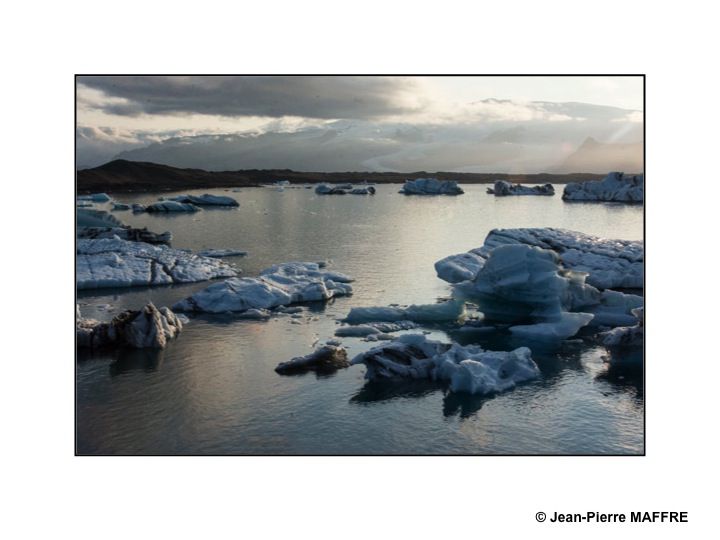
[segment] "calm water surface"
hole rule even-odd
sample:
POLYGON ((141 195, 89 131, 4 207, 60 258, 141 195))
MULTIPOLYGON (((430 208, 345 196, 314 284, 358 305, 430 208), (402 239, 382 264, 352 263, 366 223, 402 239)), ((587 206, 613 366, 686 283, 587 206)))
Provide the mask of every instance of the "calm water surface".
MULTIPOLYGON (((287 315, 264 322, 238 320, 231 316, 194 316, 180 336, 163 351, 79 352, 77 366, 77 450, 82 454, 250 454, 605 453, 643 453, 643 393, 642 370, 612 367, 604 361, 605 349, 586 345, 569 345, 557 350, 532 350, 543 378, 494 397, 461 396, 432 383, 368 383, 361 365, 329 375, 278 376, 273 370, 278 363, 312 351, 314 342, 331 338, 339 322, 353 306, 430 303, 450 294, 450 286, 436 277, 433 265, 439 258, 481 246, 490 229, 500 227, 563 227, 610 238, 643 239, 642 207, 612 204, 563 203, 560 197, 496 197, 485 194, 485 186, 464 186, 467 194, 456 197, 407 197, 397 193, 399 185, 379 186, 376 196, 316 196, 311 189, 246 188, 230 194, 241 203, 238 209, 207 209, 196 214, 156 215, 115 212, 125 223, 173 233, 173 247, 197 250, 205 248, 235 248, 248 251, 250 256, 226 258, 250 277, 272 264, 290 261, 332 261, 331 268, 354 276, 354 295, 322 305, 312 304, 297 324, 287 315)), ((206 286, 208 282, 181 286, 83 291, 77 295, 84 316, 107 320, 124 309, 137 309, 149 301, 167 306, 206 286)), ((501 351, 520 344, 430 326, 431 338, 473 343, 501 351)), ((355 338, 341 338, 351 356, 374 345, 355 338)), ((148 203, 165 194, 117 195, 118 201, 148 203)))

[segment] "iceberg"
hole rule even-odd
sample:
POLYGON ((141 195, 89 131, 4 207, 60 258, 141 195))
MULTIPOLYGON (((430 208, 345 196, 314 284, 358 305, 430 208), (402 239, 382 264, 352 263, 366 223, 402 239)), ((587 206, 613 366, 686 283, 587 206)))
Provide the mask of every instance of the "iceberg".
POLYGON ((123 240, 139 242, 144 242, 150 244, 164 244, 169 245, 172 239, 172 234, 168 231, 161 233, 154 233, 146 228, 114 227, 85 227, 77 229, 77 237, 85 239, 111 239, 116 237, 123 240))
POLYGON ((118 238, 104 238, 102 239, 78 239, 76 245, 76 281, 78 289, 84 289, 110 287, 125 287, 197 282, 223 277, 237 276, 237 271, 221 260, 203 257, 162 245, 153 245, 143 242, 123 240, 118 238))
POLYGON ((232 249, 207 249, 198 252, 198 256, 217 258, 233 256, 246 256, 248 251, 244 251, 232 249))
POLYGON ((464 346, 428 340, 424 335, 408 334, 399 337, 388 343, 384 343, 358 355, 351 361, 351 365, 364 364, 367 370, 365 375, 367 379, 396 378, 426 379, 449 382, 450 391, 482 395, 506 391, 513 388, 519 383, 537 378, 541 375, 528 348, 522 347, 509 352, 486 351, 475 345, 464 346))
POLYGON ((587 283, 599 289, 618 288, 643 288, 644 260, 644 247, 642 241, 607 239, 569 230, 552 228, 519 228, 515 229, 494 229, 488 234, 482 247, 474 249, 465 254, 453 255, 437 262, 435 266, 439 277, 451 283, 457 283, 463 276, 477 273, 484 264, 482 260, 487 257, 491 250, 499 246, 509 244, 523 244, 551 250, 557 254, 564 268, 575 271, 587 273, 587 283))
POLYGON ((245 311, 249 309, 268 309, 300 302, 323 301, 334 297, 352 294, 351 278, 341 273, 321 270, 318 263, 298 262, 275 265, 262 271, 258 277, 250 278, 233 278, 210 286, 175 304, 172 308, 179 311, 217 313, 245 311))
POLYGON ((348 362, 347 353, 344 348, 332 345, 324 345, 308 355, 300 357, 296 357, 286 362, 280 363, 274 370, 280 374, 290 374, 306 372, 310 370, 323 373, 335 371, 338 369, 349 367, 350 363, 348 362))
POLYGON ((458 185, 456 181, 443 181, 433 178, 419 178, 414 180, 407 180, 399 192, 406 195, 457 195, 465 193, 458 185))
POLYGON ((127 310, 113 318, 110 322, 102 322, 92 319, 85 319, 81 317, 79 306, 76 306, 76 339, 78 347, 85 347, 94 348, 112 346, 124 346, 134 348, 151 348, 160 349, 165 348, 168 342, 179 334, 183 326, 181 321, 168 307, 156 308, 151 302, 139 310, 127 310))
POLYGON ((76 198, 77 201, 86 201, 97 202, 101 203, 108 202, 112 200, 108 194, 104 193, 94 193, 96 194, 78 195, 76 198))
POLYGON ((128 227, 124 223, 110 213, 103 210, 84 208, 76 208, 76 224, 78 228, 85 227, 118 227, 116 228, 128 227))
POLYGON ((567 201, 602 201, 609 202, 642 203, 644 199, 644 175, 626 175, 621 172, 611 172, 603 180, 577 183, 570 183, 565 186, 562 198, 567 201))
POLYGON ((487 190, 487 193, 497 196, 530 195, 553 196, 555 192, 553 185, 548 183, 548 184, 532 186, 526 186, 519 184, 515 184, 505 181, 496 181, 493 188, 487 190))
POLYGON ((365 337, 369 335, 382 333, 378 329, 373 326, 365 325, 358 326, 343 326, 339 328, 335 331, 335 336, 340 337, 365 337))
POLYGON ((137 213, 143 211, 151 213, 170 212, 196 212, 200 210, 200 208, 194 204, 168 200, 149 204, 143 208, 142 205, 133 205, 133 212, 137 213))
POLYGON ((519 325, 511 326, 508 330, 516 337, 526 339, 532 341, 551 340, 556 341, 561 341, 573 336, 583 327, 588 325, 593 320, 594 316, 588 313, 561 313, 560 317, 555 321, 539 323, 527 325, 519 325))
POLYGON ((644 308, 635 308, 632 312, 636 319, 636 324, 630 326, 618 327, 606 332, 598 334, 598 338, 601 344, 609 348, 616 348, 639 347, 643 345, 644 337, 644 308))
POLYGON ((130 210, 131 206, 125 203, 113 202, 112 206, 112 210, 115 211, 125 211, 130 210))
POLYGON ((227 196, 223 196, 208 194, 204 194, 200 196, 190 195, 181 195, 169 198, 168 200, 198 206, 213 206, 234 207, 238 207, 239 203, 234 198, 227 196))
POLYGON ((441 322, 456 321, 465 314, 465 302, 451 300, 447 302, 423 305, 412 305, 405 307, 357 307, 351 309, 344 321, 350 324, 356 324, 377 321, 389 322, 402 321, 425 322, 441 322))
POLYGON ((339 184, 335 185, 325 184, 319 184, 315 189, 315 193, 321 195, 343 195, 348 194, 363 195, 367 195, 369 194, 374 195, 376 191, 373 186, 367 186, 355 187, 351 184, 339 184))

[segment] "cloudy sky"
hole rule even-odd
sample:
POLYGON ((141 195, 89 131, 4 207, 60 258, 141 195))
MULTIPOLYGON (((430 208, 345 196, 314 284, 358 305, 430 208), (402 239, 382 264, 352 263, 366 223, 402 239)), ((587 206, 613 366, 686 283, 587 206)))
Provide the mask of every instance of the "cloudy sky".
POLYGON ((85 76, 77 78, 77 165, 96 166, 117 157, 216 170, 248 168, 288 168, 310 171, 356 170, 518 172, 605 172, 617 169, 642 169, 643 80, 639 77, 253 77, 85 76))

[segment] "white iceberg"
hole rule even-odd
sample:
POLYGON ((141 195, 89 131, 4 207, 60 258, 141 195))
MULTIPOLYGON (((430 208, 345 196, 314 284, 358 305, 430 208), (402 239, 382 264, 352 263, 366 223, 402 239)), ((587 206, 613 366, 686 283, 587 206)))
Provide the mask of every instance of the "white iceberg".
POLYGON ((172 308, 181 311, 191 311, 215 313, 239 312, 251 309, 268 309, 300 302, 323 301, 334 297, 352 294, 351 278, 341 273, 321 270, 317 263, 293 262, 273 266, 262 271, 258 277, 250 278, 233 278, 210 286, 175 304, 172 308))
POLYGON ((510 326, 509 331, 516 337, 532 341, 542 341, 546 340, 561 341, 573 336, 582 328, 586 326, 592 321, 594 316, 588 313, 561 313, 558 319, 553 321, 526 325, 520 325, 510 326))
POLYGON ((162 245, 152 245, 147 243, 110 238, 111 239, 78 239, 76 245, 76 280, 78 289, 84 289, 108 287, 124 287, 196 282, 223 277, 236 276, 237 272, 230 266, 221 260, 197 256, 187 252, 162 245))
POLYGON ((80 313, 79 306, 76 306, 76 339, 78 347, 88 347, 92 348, 112 346, 123 346, 135 348, 153 348, 160 349, 165 348, 169 340, 175 338, 180 332, 183 326, 181 321, 168 307, 156 308, 151 302, 139 310, 128 310, 116 316, 109 322, 102 322, 92 319, 82 319, 80 313))
POLYGON ((401 336, 390 342, 380 345, 358 355, 351 361, 351 365, 364 364, 366 368, 366 379, 391 378, 429 379, 449 382, 451 391, 483 395, 509 390, 519 383, 540 377, 540 371, 532 359, 530 350, 524 347, 508 352, 486 351, 475 345, 463 346, 428 340, 424 335, 409 334, 401 336))
POLYGON ((377 321, 389 322, 402 321, 427 322, 441 322, 456 321, 465 314, 465 303, 451 300, 443 303, 420 305, 412 305, 405 307, 357 307, 351 309, 344 321, 350 324, 356 324, 377 321))
POLYGON ((565 186, 562 200, 571 201, 594 201, 640 203, 644 201, 644 175, 626 175, 621 172, 611 172, 603 179, 599 181, 590 181, 578 183, 570 183, 565 186))
POLYGON ((644 260, 644 247, 642 241, 607 239, 569 230, 552 228, 519 228, 515 229, 494 229, 488 234, 482 247, 474 249, 465 254, 453 255, 435 263, 439 278, 455 284, 464 276, 477 273, 483 264, 482 260, 497 246, 509 244, 524 244, 554 251, 559 257, 564 268, 588 274, 587 283, 600 289, 615 288, 643 288, 644 260))
POLYGON ((246 251, 231 249, 208 249, 197 252, 198 256, 217 258, 233 256, 246 256, 248 252, 246 251))
POLYGON ((420 178, 413 180, 407 180, 399 192, 406 195, 457 195, 465 193, 459 186, 456 181, 443 181, 433 178, 420 178))
POLYGON ((227 196, 223 196, 208 194, 204 194, 199 196, 193 195, 181 195, 169 198, 169 200, 198 206, 212 206, 235 207, 239 206, 239 203, 234 198, 227 196))
POLYGON ((487 190, 488 193, 497 196, 531 195, 550 196, 554 195, 555 191, 553 185, 548 183, 543 185, 527 186, 520 184, 513 184, 509 182, 500 180, 501 181, 496 181, 493 188, 487 190))

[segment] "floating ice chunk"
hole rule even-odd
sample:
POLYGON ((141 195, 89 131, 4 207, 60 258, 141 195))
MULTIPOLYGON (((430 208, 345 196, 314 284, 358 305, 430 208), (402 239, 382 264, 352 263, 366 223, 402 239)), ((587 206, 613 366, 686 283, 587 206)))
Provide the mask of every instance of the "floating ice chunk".
POLYGON ((182 322, 168 307, 156 308, 151 302, 138 311, 128 310, 118 315, 109 322, 101 322, 91 319, 81 319, 78 307, 76 323, 76 337, 78 347, 84 347, 125 346, 135 348, 165 348, 169 340, 175 338, 182 329, 182 322))
POLYGON ((78 289, 109 287, 124 287, 194 282, 223 277, 235 276, 237 272, 221 260, 201 257, 165 246, 112 238, 110 239, 78 239, 76 246, 76 280, 78 289))
POLYGON ((562 313, 559 318, 555 321, 525 325, 510 326, 509 330, 513 335, 517 337, 535 341, 561 341, 573 336, 583 327, 588 325, 593 318, 593 314, 583 313, 562 313))
POLYGON ((93 207, 93 203, 92 202, 82 201, 77 201, 76 203, 76 207, 79 208, 89 208, 93 207))
MULTIPOLYGON (((200 210, 200 208, 194 204, 178 202, 179 201, 166 200, 153 203, 144 207, 144 211, 151 213, 156 212, 156 213, 163 212, 196 212, 200 210)), ((133 211, 136 212, 136 205, 133 206, 133 211)))
POLYGON ((361 187, 353 188, 350 192, 350 194, 363 195, 373 195, 376 193, 376 189, 372 186, 363 186, 365 187, 361 187))
POLYGON ((508 181, 496 181, 493 188, 486 191, 491 194, 498 196, 527 195, 536 195, 551 196, 556 193, 552 184, 548 184, 531 186, 526 186, 519 184, 513 184, 508 181))
POLYGON ((156 233, 149 231, 145 228, 140 229, 134 228, 106 227, 85 227, 77 229, 77 238, 94 239, 99 239, 106 238, 111 239, 116 237, 125 240, 155 244, 165 244, 169 245, 172 239, 172 235, 170 232, 156 233))
POLYGON ((169 200, 198 206, 213 206, 236 207, 240 205, 234 198, 227 196, 223 196, 208 194, 204 194, 199 196, 193 195, 181 195, 169 198, 169 200))
POLYGON ((358 326, 343 326, 339 328, 335 331, 335 336, 342 337, 364 337, 368 336, 372 334, 380 334, 380 330, 372 326, 364 325, 358 326))
POLYGON ((377 329, 382 333, 386 333, 412 329, 417 327, 419 325, 413 321, 405 320, 390 322, 371 322, 366 325, 371 326, 377 329))
POLYGON ((433 178, 419 178, 414 180, 407 180, 400 192, 406 195, 457 195, 465 193, 458 185, 456 181, 443 181, 433 178))
POLYGON ((179 311, 195 311, 217 313, 243 311, 250 309, 267 309, 299 302, 322 301, 335 297, 352 294, 352 288, 349 284, 352 278, 337 272, 321 270, 316 263, 308 263, 293 262, 273 266, 264 270, 255 278, 234 278, 210 286, 177 303, 173 308, 179 311))
POLYGON ((590 181, 578 183, 569 183, 564 188, 563 199, 569 201, 595 201, 641 203, 644 199, 644 175, 626 175, 621 172, 611 172, 603 179, 599 181, 590 181))
POLYGON ((436 262, 434 266, 438 277, 450 283, 456 283, 468 280, 472 280, 483 266, 485 261, 484 257, 472 251, 470 252, 449 256, 436 262))
POLYGON ((134 213, 134 214, 147 212, 146 211, 146 206, 138 203, 135 203, 131 205, 132 212, 134 213))
POLYGON ((643 306, 644 302, 644 298, 638 295, 626 294, 617 291, 607 290, 599 294, 599 303, 594 305, 589 305, 581 309, 594 315, 594 317, 590 324, 594 326, 609 326, 613 327, 622 326, 632 326, 636 321, 636 317, 634 314, 634 310, 643 306))
POLYGON ((231 249, 208 249, 197 252, 199 256, 218 258, 222 257, 237 256, 246 256, 248 252, 239 250, 231 249))
POLYGON ((108 212, 96 209, 78 208, 76 210, 76 223, 78 228, 83 227, 127 227, 124 223, 108 212))
POLYGON ((112 210, 115 211, 123 211, 130 210, 130 205, 124 203, 114 202, 113 202, 112 206, 112 210))
POLYGON ((104 193, 96 193, 94 194, 80 195, 76 197, 76 200, 81 201, 89 201, 102 203, 104 202, 108 202, 112 200, 108 194, 104 193))
POLYGON ((348 361, 346 349, 331 345, 326 345, 321 347, 312 353, 306 356, 293 358, 289 361, 281 363, 276 367, 275 371, 280 374, 288 374, 304 372, 310 370, 320 372, 330 372, 339 369, 349 367, 350 363, 348 361))
POLYGON ((354 188, 352 184, 338 184, 334 185, 326 184, 319 184, 315 189, 315 193, 321 195, 340 195, 351 194, 362 195, 375 194, 375 188, 371 186, 363 186, 354 188))
POLYGON ((432 322, 455 321, 464 315, 465 311, 464 302, 452 301, 442 303, 423 305, 411 305, 407 307, 357 307, 351 309, 345 320, 348 324, 355 324, 376 321, 392 322, 399 321, 432 322))
MULTIPOLYGON (((643 288, 644 248, 642 241, 635 241, 606 239, 569 230, 550 228, 519 228, 517 229, 494 229, 488 234, 482 247, 468 252, 481 258, 486 257, 493 248, 507 244, 524 244, 554 251, 558 255, 563 266, 567 269, 588 273, 587 283, 601 289, 612 288, 643 288)), ((456 259, 457 255, 444 259, 435 264, 440 278, 451 282, 458 277, 446 270, 441 273, 436 264, 446 261, 455 263, 471 272, 475 271, 471 264, 473 257, 468 258, 466 262, 456 259)))
POLYGON ((335 346, 339 346, 343 343, 340 340, 336 339, 329 339, 325 341, 326 346, 327 345, 335 346))
POLYGON ((352 365, 363 364, 367 367, 366 375, 367 379, 386 378, 403 378, 441 380, 449 381, 451 391, 478 394, 486 394, 505 391, 512 388, 518 383, 537 378, 540 374, 538 367, 532 360, 530 350, 524 347, 508 352, 492 352, 473 345, 463 347, 457 344, 448 344, 429 340, 423 335, 410 334, 401 336, 386 344, 380 345, 358 355, 351 361, 352 365))
POLYGON ((639 347, 643 345, 644 337, 644 308, 638 308, 633 310, 633 314, 636 318, 636 324, 632 326, 621 327, 615 328, 607 332, 598 334, 599 341, 605 346, 611 348, 639 347))

